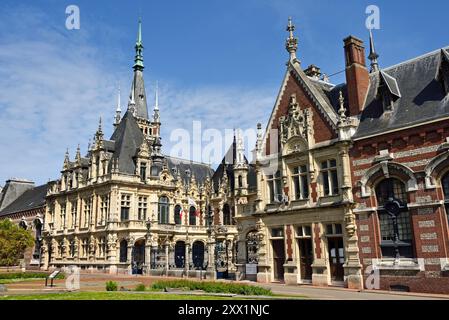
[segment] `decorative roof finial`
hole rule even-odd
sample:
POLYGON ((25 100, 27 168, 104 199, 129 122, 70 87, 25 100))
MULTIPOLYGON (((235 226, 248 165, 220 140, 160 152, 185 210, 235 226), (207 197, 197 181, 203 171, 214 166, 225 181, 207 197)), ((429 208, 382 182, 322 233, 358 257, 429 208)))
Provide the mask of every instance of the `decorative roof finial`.
POLYGON ((120 85, 119 83, 118 90, 117 106, 116 108, 115 119, 114 126, 118 126, 119 122, 120 124, 121 116, 121 92, 120 85))
POLYGON ((159 96, 158 92, 159 92, 158 82, 156 82, 155 99, 154 111, 153 118, 153 122, 156 123, 160 123, 159 105, 159 96))
POLYGON ((379 66, 378 61, 379 56, 376 51, 375 48, 373 36, 371 28, 369 31, 370 41, 370 53, 368 57, 371 62, 371 73, 380 71, 379 70, 379 66))
POLYGON ((290 56, 290 61, 293 62, 301 62, 297 59, 296 55, 296 53, 298 46, 298 39, 294 37, 294 33, 295 27, 292 22, 292 18, 290 17, 289 16, 287 28, 286 30, 289 32, 289 37, 286 41, 286 50, 289 52, 290 56))
POLYGON ((76 152, 76 156, 75 158, 77 163, 80 163, 81 159, 80 144, 78 144, 76 152))
POLYGON ((135 57, 135 63, 133 67, 133 68, 136 72, 138 70, 143 71, 144 67, 143 58, 143 51, 142 32, 142 23, 141 18, 139 18, 138 27, 138 33, 136 42, 135 47, 136 54, 135 57))
POLYGON ((344 106, 344 99, 342 91, 340 91, 339 94, 339 100, 340 110, 339 108, 338 113, 341 119, 345 119, 346 117, 346 110, 344 106))
POLYGON ((135 104, 136 106, 134 94, 135 89, 134 87, 134 83, 133 81, 131 91, 128 103, 128 109, 135 117, 136 111, 136 109, 135 104))

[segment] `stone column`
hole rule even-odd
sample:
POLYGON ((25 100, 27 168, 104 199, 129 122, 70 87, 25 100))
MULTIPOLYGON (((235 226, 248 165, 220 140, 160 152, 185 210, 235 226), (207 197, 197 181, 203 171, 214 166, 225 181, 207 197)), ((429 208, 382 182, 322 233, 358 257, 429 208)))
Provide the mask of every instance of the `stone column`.
POLYGON ((134 239, 130 238, 128 241, 127 257, 128 271, 129 274, 132 274, 132 266, 133 268, 132 261, 132 255, 134 244, 134 239))
POLYGON ((206 276, 209 279, 214 280, 216 279, 215 260, 215 242, 213 236, 209 236, 207 246, 208 244, 208 263, 207 267, 206 276))
POLYGON ((350 158, 348 152, 348 146, 345 144, 340 153, 342 164, 343 183, 342 188, 344 208, 345 231, 346 231, 345 243, 346 261, 344 266, 345 272, 345 278, 346 286, 351 289, 363 289, 363 283, 362 266, 360 262, 356 221, 355 215, 353 212, 354 205, 351 182, 350 171, 350 158))
POLYGON ((109 264, 109 273, 112 274, 116 274, 117 272, 117 265, 113 265, 117 263, 117 236, 114 234, 109 234, 107 238, 107 260, 109 264))
POLYGON ((187 277, 189 276, 190 265, 189 265, 191 260, 190 257, 190 252, 189 254, 190 248, 190 242, 189 244, 186 240, 185 245, 185 269, 187 277))
POLYGON ((165 244, 165 275, 168 276, 169 266, 169 244, 168 240, 165 244))
POLYGON ((256 224, 256 228, 258 232, 257 235, 259 239, 258 261, 258 265, 257 282, 266 283, 271 282, 271 273, 270 271, 271 265, 268 260, 267 253, 267 239, 266 241, 267 228, 260 217, 256 224))

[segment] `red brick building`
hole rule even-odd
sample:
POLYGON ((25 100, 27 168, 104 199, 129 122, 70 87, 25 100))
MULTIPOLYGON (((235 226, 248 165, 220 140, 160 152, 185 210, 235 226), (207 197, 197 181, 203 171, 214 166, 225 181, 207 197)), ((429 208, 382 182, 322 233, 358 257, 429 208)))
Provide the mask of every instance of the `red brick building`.
MULTIPOLYGON (((449 293, 449 232, 448 228, 449 198, 449 54, 447 47, 385 69, 379 67, 377 56, 371 36, 370 51, 371 69, 366 68, 365 51, 361 40, 351 37, 345 40, 346 71, 347 83, 344 88, 347 93, 349 107, 348 115, 360 120, 353 138, 353 144, 350 152, 354 199, 361 261, 365 270, 372 271, 371 275, 379 275, 379 289, 437 293, 449 293)), ((375 278, 364 272, 365 282, 375 284, 375 278)))

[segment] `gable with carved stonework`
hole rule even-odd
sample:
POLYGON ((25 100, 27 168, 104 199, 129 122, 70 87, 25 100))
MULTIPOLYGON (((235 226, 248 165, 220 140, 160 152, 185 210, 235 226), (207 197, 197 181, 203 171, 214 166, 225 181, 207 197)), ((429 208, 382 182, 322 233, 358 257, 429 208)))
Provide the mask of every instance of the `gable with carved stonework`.
MULTIPOLYGON (((287 74, 286 79, 276 106, 272 113, 267 134, 265 144, 266 156, 276 152, 276 150, 270 150, 273 143, 270 144, 271 134, 275 134, 282 130, 280 124, 282 118, 288 118, 290 112, 297 112, 297 121, 302 114, 300 113, 306 113, 308 117, 308 124, 310 124, 308 141, 312 141, 312 144, 319 143, 335 139, 339 136, 336 131, 325 117, 319 107, 314 103, 306 89, 301 85, 294 75, 294 71, 291 71, 287 74), (292 96, 295 96, 296 102, 298 105, 297 110, 291 109, 291 102, 292 96)), ((281 146, 282 146, 281 141, 279 141, 281 146)))

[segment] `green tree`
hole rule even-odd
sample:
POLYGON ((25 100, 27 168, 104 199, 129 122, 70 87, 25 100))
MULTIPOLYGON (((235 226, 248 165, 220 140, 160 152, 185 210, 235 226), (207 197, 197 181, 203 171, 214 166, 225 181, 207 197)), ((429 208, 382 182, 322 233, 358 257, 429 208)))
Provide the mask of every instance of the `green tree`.
POLYGON ((0 266, 13 266, 19 264, 20 259, 22 259, 26 249, 34 245, 34 241, 33 237, 29 231, 23 229, 17 225, 13 223, 8 219, 3 219, 5 220, 0 220, 0 266))

